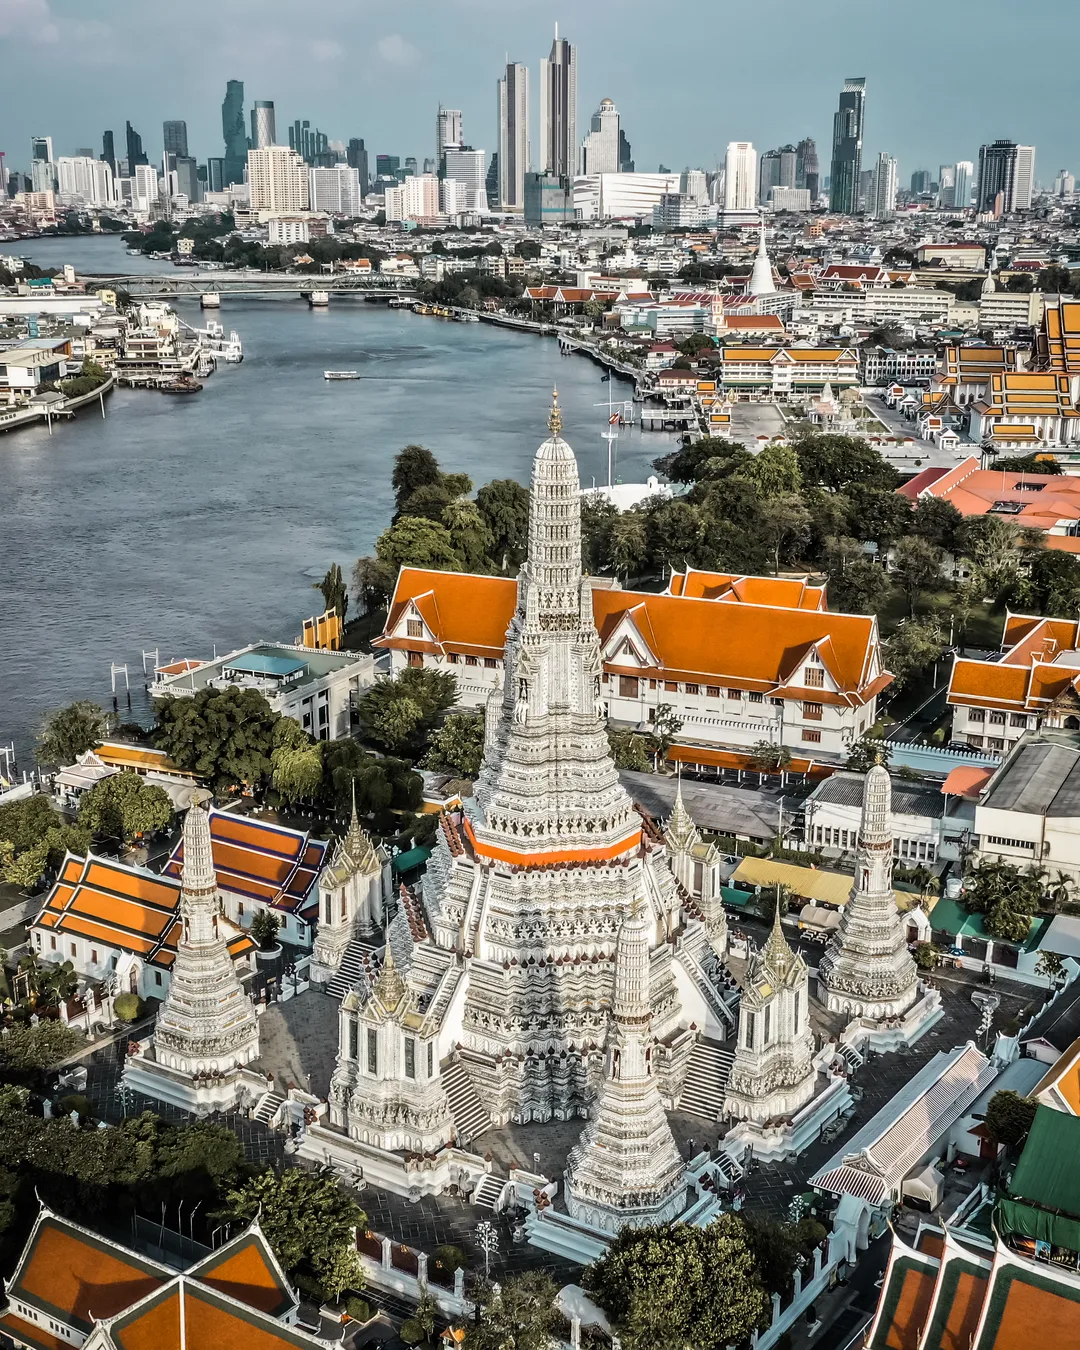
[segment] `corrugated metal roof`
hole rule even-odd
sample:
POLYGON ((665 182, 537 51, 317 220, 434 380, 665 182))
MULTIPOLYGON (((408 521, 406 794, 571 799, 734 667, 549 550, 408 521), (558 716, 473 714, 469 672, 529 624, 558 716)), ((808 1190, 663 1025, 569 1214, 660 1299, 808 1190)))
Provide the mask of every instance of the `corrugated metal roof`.
MULTIPOLYGON (((892 783, 892 809, 894 815, 904 814, 938 819, 943 815, 944 805, 940 792, 935 788, 927 788, 893 776, 892 783)), ((864 775, 840 772, 823 781, 813 793, 813 799, 818 802, 861 808, 863 792, 864 775)))
POLYGON ((998 774, 982 803, 986 808, 1055 817, 1080 816, 1080 746, 1061 744, 1059 739, 1050 740, 1039 738, 1020 745, 998 774))
MULTIPOLYGON (((775 836, 779 827, 779 808, 776 802, 756 791, 682 779, 683 803, 700 829, 721 834, 743 835, 767 840, 775 836)), ((673 807, 677 784, 675 778, 621 770, 619 777, 627 792, 656 819, 667 819, 673 807)))

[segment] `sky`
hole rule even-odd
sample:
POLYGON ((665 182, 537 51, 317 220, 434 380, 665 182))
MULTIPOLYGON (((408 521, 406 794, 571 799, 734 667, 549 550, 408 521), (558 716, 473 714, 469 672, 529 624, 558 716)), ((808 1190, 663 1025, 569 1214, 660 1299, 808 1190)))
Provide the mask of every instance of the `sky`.
POLYGON ((1080 83, 1075 78, 1075 54, 1080 46, 1080 5, 1070 0, 919 0, 699 0, 577 0, 561 6, 541 0, 418 0, 380 5, 367 0, 185 0, 181 7, 158 0, 0 0, 0 50, 5 54, 0 99, 0 145, 9 167, 27 167, 31 135, 52 134, 57 156, 88 146, 100 154, 102 129, 112 128, 121 154, 124 124, 130 117, 153 161, 160 156, 163 119, 186 119, 191 152, 200 160, 222 153, 220 106, 228 78, 244 80, 246 108, 257 98, 275 101, 279 142, 292 119, 305 117, 335 140, 364 137, 374 171, 375 153, 432 156, 436 105, 462 108, 467 143, 491 151, 495 140, 496 81, 507 56, 530 67, 534 147, 538 142, 538 65, 549 49, 554 25, 579 48, 578 123, 581 136, 602 96, 614 99, 640 171, 717 166, 729 140, 752 140, 759 151, 813 135, 827 175, 833 110, 845 76, 867 77, 866 165, 882 150, 897 156, 902 185, 914 170, 977 157, 980 142, 1003 137, 1038 146, 1036 177, 1048 184, 1062 166, 1080 172, 1075 130, 1080 124, 1080 83))

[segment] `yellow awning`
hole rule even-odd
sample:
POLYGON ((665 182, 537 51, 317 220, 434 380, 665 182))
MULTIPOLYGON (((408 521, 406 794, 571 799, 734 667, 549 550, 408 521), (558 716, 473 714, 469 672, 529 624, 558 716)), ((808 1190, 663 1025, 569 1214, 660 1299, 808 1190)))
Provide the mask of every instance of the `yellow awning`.
MULTIPOLYGON (((773 886, 778 883, 788 886, 793 894, 805 899, 840 907, 847 902, 854 882, 851 875, 762 858, 747 857, 742 859, 731 880, 744 886, 773 886)), ((894 890, 897 905, 902 911, 911 908, 918 897, 911 893, 894 890)))

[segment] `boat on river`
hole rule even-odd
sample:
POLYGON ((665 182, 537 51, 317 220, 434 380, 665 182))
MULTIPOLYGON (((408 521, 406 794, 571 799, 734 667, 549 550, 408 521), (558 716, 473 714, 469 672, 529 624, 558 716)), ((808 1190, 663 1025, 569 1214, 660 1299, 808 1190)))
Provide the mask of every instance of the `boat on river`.
POLYGON ((357 380, 361 378, 359 372, 355 370, 325 370, 323 373, 324 380, 332 381, 335 380, 357 380))

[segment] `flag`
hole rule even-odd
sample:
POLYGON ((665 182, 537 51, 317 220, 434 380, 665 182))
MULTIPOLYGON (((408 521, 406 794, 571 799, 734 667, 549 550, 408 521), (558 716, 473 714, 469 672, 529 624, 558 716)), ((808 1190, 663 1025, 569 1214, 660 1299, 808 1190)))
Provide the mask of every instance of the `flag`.
POLYGON ((610 372, 606 371, 601 375, 601 382, 610 382, 610 372))
POLYGON ((615 425, 619 423, 621 419, 621 413, 613 413, 609 418, 609 425, 615 425))

